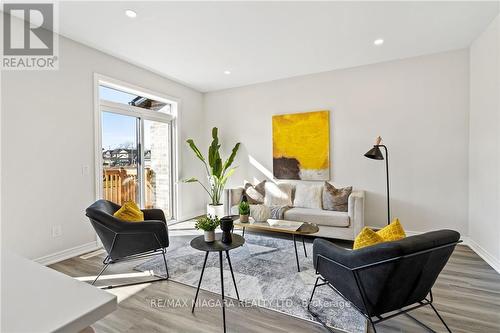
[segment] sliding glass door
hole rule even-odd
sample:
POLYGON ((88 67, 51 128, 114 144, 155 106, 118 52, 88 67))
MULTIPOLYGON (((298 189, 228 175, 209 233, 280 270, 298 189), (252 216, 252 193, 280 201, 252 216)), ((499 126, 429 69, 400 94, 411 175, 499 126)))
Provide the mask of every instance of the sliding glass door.
POLYGON ((138 119, 135 117, 108 112, 102 112, 102 170, 103 198, 114 202, 120 205, 127 201, 141 202, 138 176, 139 172, 138 143, 138 119))
POLYGON ((171 181, 172 177, 171 172, 171 137, 170 124, 156 121, 144 120, 143 124, 144 134, 143 154, 144 168, 144 186, 145 208, 161 208, 165 213, 171 211, 171 193, 170 189, 172 186, 171 181))
POLYGON ((100 86, 100 124, 101 130, 100 137, 101 145, 100 149, 101 169, 101 198, 112 201, 120 205, 127 201, 133 201, 144 208, 158 208, 163 210, 167 219, 173 219, 174 196, 173 189, 173 144, 172 127, 173 117, 167 113, 173 108, 169 104, 106 87, 100 86))

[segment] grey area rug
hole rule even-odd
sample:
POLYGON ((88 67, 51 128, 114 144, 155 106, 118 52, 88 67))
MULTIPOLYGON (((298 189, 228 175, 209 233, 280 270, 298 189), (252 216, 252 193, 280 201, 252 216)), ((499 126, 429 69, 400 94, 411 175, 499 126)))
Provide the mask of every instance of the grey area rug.
MULTIPOLYGON (((256 305, 278 311, 307 320, 314 321, 306 307, 316 279, 312 261, 312 244, 306 242, 308 257, 305 257, 301 242, 297 241, 301 271, 297 271, 293 240, 253 234, 245 234, 246 243, 241 247, 230 251, 231 261, 240 298, 247 305, 256 305)), ((346 332, 355 333, 366 333, 366 319, 354 309, 329 287, 317 287, 311 307, 327 325, 346 332)), ((196 288, 200 277, 205 253, 191 248, 189 244, 193 236, 171 236, 167 257, 170 279, 196 288)), ((220 294, 220 280, 219 259, 217 253, 211 253, 208 258, 202 282, 201 289, 220 294)), ((135 267, 138 271, 152 271, 158 275, 166 275, 162 257, 158 256, 135 267)), ((223 260, 224 272, 224 285, 225 295, 236 299, 236 295, 225 255, 223 260)))

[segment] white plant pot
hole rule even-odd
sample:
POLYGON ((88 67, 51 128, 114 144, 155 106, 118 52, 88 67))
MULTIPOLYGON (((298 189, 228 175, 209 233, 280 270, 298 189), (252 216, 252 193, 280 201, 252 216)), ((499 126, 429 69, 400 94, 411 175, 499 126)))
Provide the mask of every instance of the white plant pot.
POLYGON ((207 216, 214 218, 216 217, 221 218, 225 216, 225 209, 224 204, 216 205, 207 204, 207 216))
POLYGON ((204 238, 205 242, 214 242, 215 240, 215 231, 204 231, 204 238))

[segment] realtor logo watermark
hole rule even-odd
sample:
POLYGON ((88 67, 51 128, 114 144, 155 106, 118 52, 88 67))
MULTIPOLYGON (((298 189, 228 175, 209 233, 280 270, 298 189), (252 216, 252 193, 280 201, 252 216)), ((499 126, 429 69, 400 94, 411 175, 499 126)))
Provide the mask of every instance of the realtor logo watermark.
POLYGON ((55 3, 3 3, 4 18, 3 23, 3 50, 1 62, 1 68, 4 70, 53 70, 58 69, 58 44, 56 8, 55 3))

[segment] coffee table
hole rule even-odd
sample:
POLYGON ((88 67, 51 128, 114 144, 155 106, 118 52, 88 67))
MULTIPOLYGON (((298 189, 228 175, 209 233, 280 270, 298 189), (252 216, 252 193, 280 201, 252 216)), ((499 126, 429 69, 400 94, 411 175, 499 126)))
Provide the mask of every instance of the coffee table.
POLYGON ((222 252, 225 252, 228 262, 232 278, 238 301, 240 300, 232 267, 229 254, 229 251, 241 246, 245 243, 245 239, 239 235, 233 235, 232 242, 230 243, 222 243, 221 238, 221 234, 216 234, 216 239, 214 242, 208 243, 204 241, 204 236, 199 236, 193 239, 190 244, 192 248, 206 252, 202 270, 193 304, 192 309, 192 313, 194 313, 195 307, 201 284, 208 256, 210 252, 218 252, 219 254, 220 273, 221 285, 222 310, 223 320, 223 329, 225 333, 226 331, 225 308, 223 274, 223 265, 222 252))
POLYGON ((265 222, 254 222, 252 218, 250 218, 250 222, 244 223, 237 219, 233 222, 234 226, 237 227, 242 228, 242 235, 244 237, 245 229, 266 231, 292 235, 295 251, 296 260, 298 272, 300 272, 300 267, 297 248, 296 241, 296 235, 302 236, 302 241, 305 257, 307 257, 307 253, 304 241, 304 236, 313 234, 318 232, 319 228, 316 224, 285 220, 278 220, 270 219, 265 222))

